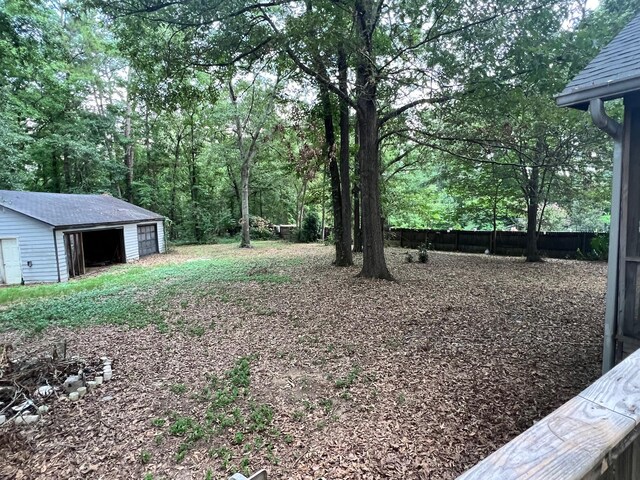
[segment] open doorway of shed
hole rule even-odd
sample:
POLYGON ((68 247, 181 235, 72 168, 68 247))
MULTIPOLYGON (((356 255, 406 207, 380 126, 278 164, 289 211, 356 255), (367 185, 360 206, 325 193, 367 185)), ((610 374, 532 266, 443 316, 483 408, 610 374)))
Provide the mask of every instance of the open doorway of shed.
POLYGON ((95 268, 103 267, 119 263, 125 263, 124 232, 121 228, 119 229, 104 229, 65 233, 65 247, 67 255, 67 263, 70 277, 73 277, 85 274, 87 270, 95 268))

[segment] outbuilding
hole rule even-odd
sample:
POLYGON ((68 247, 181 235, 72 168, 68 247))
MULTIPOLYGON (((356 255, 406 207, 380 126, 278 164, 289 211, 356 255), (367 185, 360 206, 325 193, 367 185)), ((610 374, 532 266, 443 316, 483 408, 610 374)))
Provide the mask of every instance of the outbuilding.
POLYGON ((0 190, 0 284, 10 284, 48 282, 65 282, 70 278, 85 274, 91 268, 135 261, 144 256, 165 251, 164 216, 107 195, 65 194, 0 190))

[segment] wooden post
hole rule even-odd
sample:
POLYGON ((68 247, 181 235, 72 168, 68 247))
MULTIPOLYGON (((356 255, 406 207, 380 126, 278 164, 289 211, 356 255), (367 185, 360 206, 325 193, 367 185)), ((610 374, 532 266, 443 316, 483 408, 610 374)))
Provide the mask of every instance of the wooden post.
POLYGON ((625 345, 624 337, 640 339, 640 322, 637 304, 638 300, 637 295, 638 268, 640 264, 639 232, 640 222, 640 94, 634 94, 625 97, 625 114, 622 147, 622 173, 621 206, 618 285, 618 305, 617 338, 615 356, 616 362, 622 360, 630 351, 629 345, 625 345))
POLYGON ((617 297, 619 274, 618 264, 619 252, 619 238, 621 215, 622 147, 621 139, 615 139, 614 144, 612 183, 612 194, 609 239, 607 274, 606 306, 605 317, 602 372, 606 374, 615 364, 615 343, 617 316, 617 297))

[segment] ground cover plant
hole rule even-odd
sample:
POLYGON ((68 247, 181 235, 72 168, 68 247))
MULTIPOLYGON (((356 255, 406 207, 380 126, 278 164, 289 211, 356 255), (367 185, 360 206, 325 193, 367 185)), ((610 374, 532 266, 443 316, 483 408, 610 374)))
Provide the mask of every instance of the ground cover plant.
POLYGON ((338 270, 330 265, 334 249, 320 245, 256 242, 251 252, 228 245, 178 247, 172 252, 71 283, 68 290, 37 286, 15 290, 0 306, 0 342, 13 342, 18 350, 27 351, 66 337, 69 351, 89 358, 104 355, 114 359, 114 380, 78 403, 58 401, 37 427, 25 429, 20 436, 0 428, 0 478, 225 478, 229 473, 267 468, 271 478, 410 478, 451 479, 581 390, 599 375, 606 267, 604 263, 554 260, 528 265, 522 259, 429 251, 428 262, 405 262, 406 249, 386 249, 395 282, 358 279, 361 257, 355 256, 355 266, 338 270), (71 307, 105 298, 91 310, 71 307), (53 314, 56 302, 64 302, 68 313, 53 314), (111 308, 123 297, 122 309, 111 308))
POLYGON ((155 323, 161 328, 167 327, 161 311, 169 300, 181 290, 197 290, 202 297, 215 292, 218 285, 244 281, 287 282, 290 278, 270 271, 268 259, 205 258, 192 260, 188 262, 159 265, 150 268, 146 266, 122 266, 111 269, 97 276, 66 283, 34 286, 28 288, 12 287, 0 288, 0 330, 21 329, 38 332, 50 325, 78 326, 94 323, 110 323, 143 326, 149 323, 155 323))

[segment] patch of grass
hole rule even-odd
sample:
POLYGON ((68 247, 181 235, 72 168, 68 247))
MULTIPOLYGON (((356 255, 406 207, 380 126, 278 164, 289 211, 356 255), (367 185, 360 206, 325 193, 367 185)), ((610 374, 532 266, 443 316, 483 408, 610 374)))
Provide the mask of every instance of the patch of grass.
POLYGON ((161 427, 165 425, 166 421, 165 419, 157 418, 152 420, 152 425, 156 427, 161 427))
MULTIPOLYGON (((269 265, 267 260, 259 261, 241 258, 222 258, 190 261, 178 264, 168 264, 148 267, 136 265, 126 265, 114 267, 107 272, 94 277, 82 278, 65 283, 44 285, 7 287, 0 290, 0 305, 7 306, 0 311, 0 332, 10 330, 24 330, 37 333, 50 326, 75 327, 97 324, 112 324, 142 327, 155 323, 162 330, 166 329, 165 314, 166 306, 172 298, 178 297, 185 291, 199 292, 210 289, 213 284, 225 285, 232 282, 255 281, 277 283, 289 282, 291 277, 274 274, 246 276, 247 265, 269 265)), ((196 337, 204 334, 204 327, 193 327, 188 332, 196 337)), ((183 309, 189 304, 181 302, 183 309)), ((279 266, 292 263, 284 261, 279 266)))
POLYGON ((244 455, 240 462, 239 467, 239 471, 245 475, 245 476, 249 476, 250 474, 250 461, 248 457, 244 455))
POLYGON ((318 403, 324 410, 327 415, 333 410, 333 401, 330 399, 321 398, 323 399, 319 399, 318 403))
MULTIPOLYGON (((281 439, 282 433, 273 426, 274 412, 271 406, 254 402, 249 391, 251 374, 250 370, 251 362, 256 356, 240 357, 227 372, 220 376, 212 374, 206 375, 207 384, 201 392, 193 397, 207 404, 203 418, 199 419, 170 412, 166 414, 170 420, 167 434, 182 438, 175 455, 175 462, 181 462, 196 443, 203 439, 209 441, 224 442, 223 446, 209 451, 210 456, 220 458, 225 471, 231 466, 232 452, 228 447, 233 446, 237 453, 243 456, 251 450, 253 438, 255 451, 264 443, 262 436, 275 440, 281 439)), ((170 389, 176 393, 183 393, 187 388, 182 384, 175 384, 170 389)), ((157 426, 165 425, 161 419, 156 419, 151 422, 157 426)))
POLYGON ((169 433, 174 436, 183 436, 189 431, 190 431, 194 424, 194 420, 189 417, 177 417, 171 425, 170 424, 169 433))
POLYGON ((252 405, 251 410, 249 417, 250 422, 249 427, 252 431, 261 432, 267 429, 272 422, 274 413, 272 408, 268 405, 264 404, 262 405, 252 405))
POLYGON ((188 334, 195 337, 201 337, 204 335, 205 331, 205 327, 203 326, 193 326, 188 329, 188 334))
POLYGON ((174 393, 178 395, 185 393, 187 389, 185 384, 183 383, 177 383, 179 384, 175 384, 171 385, 170 390, 174 393))
POLYGON ((244 440, 244 434, 241 432, 236 432, 236 433, 233 438, 232 441, 233 444, 238 445, 242 444, 244 440))
POLYGON ((361 371, 361 368, 357 366, 354 366, 347 375, 347 376, 336 380, 334 384, 336 388, 342 389, 346 389, 351 387, 358 377, 361 371))
POLYGON ((150 454, 147 450, 141 452, 140 459, 142 464, 145 465, 149 463, 151 459, 151 452, 150 454))

